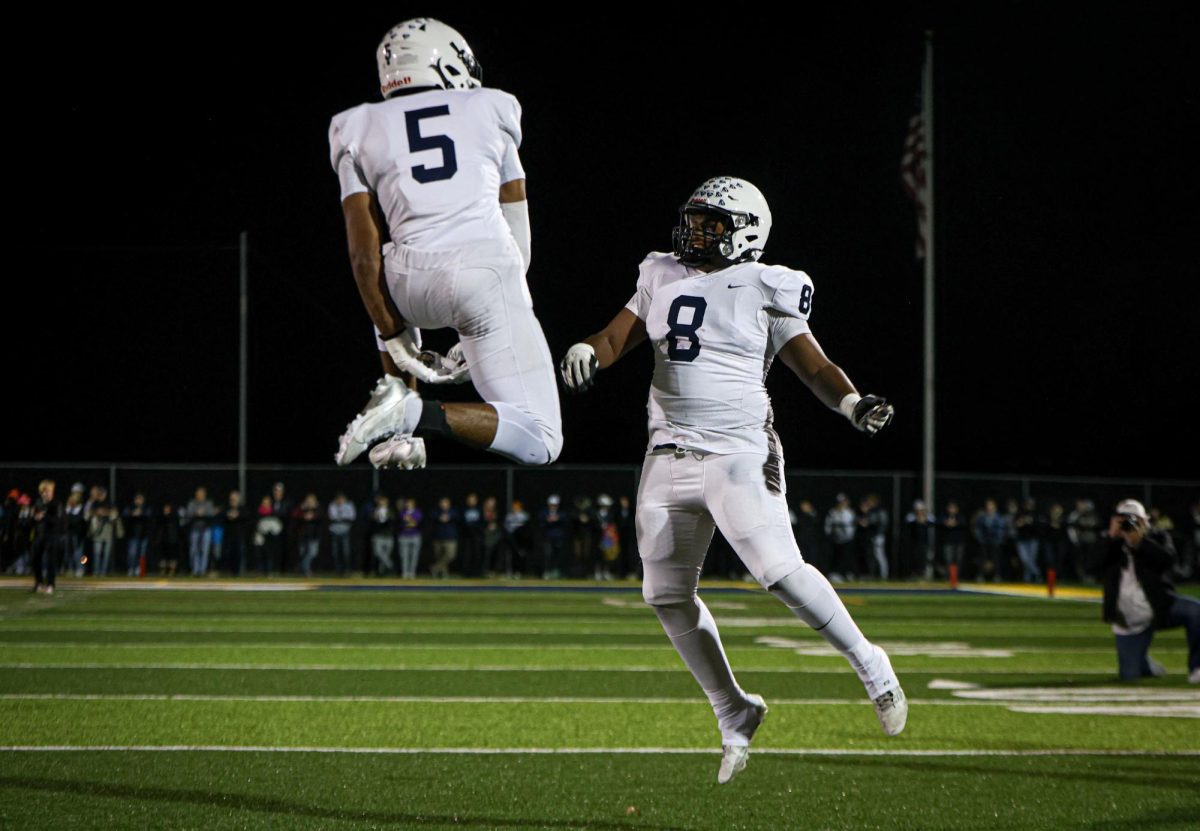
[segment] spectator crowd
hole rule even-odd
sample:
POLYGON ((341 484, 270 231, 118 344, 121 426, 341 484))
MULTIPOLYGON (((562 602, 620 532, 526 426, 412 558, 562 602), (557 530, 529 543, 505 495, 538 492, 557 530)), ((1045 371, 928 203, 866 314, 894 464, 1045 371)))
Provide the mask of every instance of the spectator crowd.
MULTIPOLYGON (((1002 511, 998 499, 988 498, 969 515, 954 498, 945 502, 942 512, 934 514, 922 500, 916 499, 900 523, 896 551, 889 551, 890 517, 876 494, 867 494, 855 508, 845 494, 837 494, 833 506, 821 517, 809 499, 801 500, 792 520, 802 552, 834 581, 864 579, 946 579, 953 569, 960 579, 982 582, 1042 582, 1052 570, 1058 579, 1090 583, 1098 581, 1102 571, 1109 511, 1100 512, 1091 499, 1078 498, 1070 508, 1059 502, 1040 504, 1034 499, 1007 499, 1002 511)), ((1150 509, 1150 528, 1168 540, 1178 555, 1176 569, 1183 579, 1194 577, 1200 555, 1200 498, 1190 506, 1186 523, 1180 526, 1158 508, 1150 509)))
MULTIPOLYGON (((382 493, 359 505, 340 492, 324 503, 312 491, 294 503, 281 482, 249 506, 236 490, 215 501, 204 487, 197 487, 187 502, 153 502, 139 491, 121 507, 109 499, 105 486, 76 484, 59 500, 52 481, 44 480, 35 495, 13 488, 0 505, 0 571, 11 574, 50 573, 38 583, 53 586, 53 574, 130 576, 324 574, 402 577, 527 577, 609 580, 640 576, 631 497, 577 495, 568 502, 553 494, 542 505, 528 507, 519 499, 505 505, 489 494, 391 497, 382 493)), ((953 568, 962 580, 1041 582, 1052 568, 1062 580, 1093 582, 1102 568, 1108 516, 1086 498, 1069 505, 1025 501, 987 499, 970 513, 950 499, 937 514, 917 499, 894 531, 891 515, 876 493, 855 501, 839 493, 822 515, 808 498, 798 500, 790 518, 803 555, 836 582, 870 579, 945 579, 953 568)), ((1195 575, 1200 544, 1200 498, 1178 526, 1163 512, 1150 508, 1150 526, 1176 545, 1178 575, 1186 579, 1195 575)), ((744 570, 718 532, 705 570, 716 575, 744 579, 744 570)))
POLYGON ((312 491, 293 503, 283 483, 277 483, 251 508, 236 489, 218 503, 200 486, 187 502, 154 504, 140 491, 122 508, 109 501, 106 487, 74 484, 64 500, 55 499, 55 482, 43 480, 36 496, 12 489, 0 506, 0 572, 22 575, 37 572, 39 584, 52 586, 55 574, 107 576, 226 576, 328 573, 386 577, 517 577, 619 579, 640 574, 630 497, 578 496, 568 505, 552 494, 541 507, 529 511, 519 499, 504 507, 496 497, 468 493, 459 502, 446 495, 426 504, 416 497, 391 498, 382 492, 364 504, 356 504, 339 491, 325 504, 312 491))

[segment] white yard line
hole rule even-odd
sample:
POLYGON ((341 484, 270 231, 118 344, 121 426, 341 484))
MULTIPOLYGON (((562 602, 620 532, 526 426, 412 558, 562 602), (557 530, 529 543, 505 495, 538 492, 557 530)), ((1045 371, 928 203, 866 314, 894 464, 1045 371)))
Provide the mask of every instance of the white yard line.
POLYGON ((1200 705, 1176 704, 1161 705, 1123 704, 1105 705, 1101 704, 1079 705, 1014 705, 1010 703, 1007 707, 1011 712, 1030 714, 1109 716, 1200 719, 1200 705))
POLYGON ((322 650, 423 651, 582 651, 599 652, 660 651, 671 648, 665 643, 640 645, 560 644, 498 644, 488 643, 466 644, 393 644, 332 642, 328 643, 301 642, 259 643, 206 642, 182 643, 56 642, 0 642, 0 648, 29 649, 50 649, 57 648, 113 650, 118 649, 163 649, 167 650, 190 649, 253 650, 322 650))
MULTIPOLYGON (((684 666, 635 666, 613 667, 547 665, 415 665, 399 664, 387 666, 374 665, 225 663, 169 662, 144 663, 119 662, 0 662, 0 669, 51 669, 182 670, 220 671, 227 670, 258 671, 353 672, 540 672, 646 673, 686 673, 684 666)), ((1095 675, 1113 677, 1112 669, 1073 669, 1068 672, 1057 672, 1053 670, 1013 670, 993 667, 951 670, 971 675, 1095 675)), ((738 667, 738 673, 788 673, 800 676, 808 674, 845 674, 851 671, 845 667, 738 667)), ((903 672, 929 674, 945 672, 946 667, 931 667, 925 668, 902 665, 903 672)))
MULTIPOLYGON (((718 748, 680 748, 658 747, 614 748, 594 747, 532 748, 490 748, 456 747, 419 748, 403 747, 318 747, 197 745, 45 745, 0 745, 0 752, 153 752, 308 753, 339 754, 418 755, 709 755, 721 752, 718 748)), ((839 748, 755 748, 754 755, 806 756, 955 757, 1200 757, 1200 750, 1162 751, 1082 749, 1044 749, 998 750, 958 749, 904 750, 900 749, 858 750, 839 748)))
MULTIPOLYGON (((426 652, 497 651, 586 651, 594 653, 633 652, 660 652, 668 648, 664 643, 619 645, 588 643, 557 644, 433 643, 405 644, 327 642, 250 642, 242 643, 221 641, 176 643, 164 642, 141 643, 87 642, 23 642, 1 641, 0 654, 4 649, 147 650, 217 649, 222 650, 298 650, 426 652)), ((960 652, 940 650, 937 642, 931 642, 926 649, 913 648, 890 651, 894 658, 918 657, 945 660, 1009 660, 1018 655, 1112 655, 1112 648, 1014 649, 1001 650, 988 648, 974 650, 966 647, 960 652)), ((822 658, 841 658, 840 654, 818 641, 803 645, 766 643, 777 639, 759 638, 755 645, 731 643, 729 649, 743 650, 761 647, 785 649, 803 657, 822 658)), ((1186 654, 1186 644, 1156 646, 1156 654, 1186 654)))
MULTIPOLYGON (((53 620, 14 617, 6 619, 9 624, 28 624, 36 628, 40 626, 51 628, 61 625, 88 624, 110 624, 114 626, 126 626, 131 622, 175 625, 186 630, 190 625, 181 624, 179 616, 171 614, 120 613, 120 623, 112 623, 116 614, 86 614, 60 610, 53 620)), ((445 620, 439 616, 399 615, 382 612, 376 615, 294 617, 279 625, 285 628, 293 624, 363 624, 370 620, 371 626, 380 625, 435 624, 445 620)), ((611 613, 550 616, 539 617, 540 624, 598 623, 602 624, 640 622, 644 614, 621 614, 611 613)), ((893 622, 889 626, 911 629, 922 634, 942 627, 957 633, 969 629, 978 629, 986 633, 995 632, 996 621, 956 621, 930 621, 919 625, 893 622)), ((1022 633, 1021 638, 1040 638, 1055 640, 1061 637, 1064 629, 1073 628, 1094 637, 1097 626, 1092 620, 1082 621, 1056 621, 1053 628, 1022 633)), ((188 621, 203 621, 207 624, 226 622, 252 623, 261 621, 263 614, 245 613, 228 615, 205 615, 189 617, 188 621)), ((493 622, 511 623, 512 614, 490 613, 471 613, 457 619, 461 622, 476 622, 483 626, 491 626, 493 622)), ((771 625, 805 625, 796 618, 782 616, 767 618, 771 625)), ((656 631, 662 631, 651 615, 648 625, 656 631)), ((741 619, 722 616, 721 621, 741 619)), ((647 615, 650 608, 640 603, 647 615)))
MULTIPOLYGON (((39 621, 37 626, 2 626, 0 631, 41 636, 56 634, 104 632, 162 634, 200 633, 230 635, 295 634, 310 635, 425 635, 548 635, 617 637, 624 636, 655 636, 666 642, 666 638, 656 621, 637 628, 626 627, 574 628, 569 626, 553 627, 501 626, 488 621, 480 621, 477 626, 467 629, 460 625, 455 627, 411 626, 396 624, 383 624, 353 628, 315 628, 306 630, 286 625, 230 628, 205 625, 146 625, 142 626, 98 624, 46 625, 46 621, 39 621)), ((19 645, 20 641, 5 641, 1 645, 19 645)))
MULTIPOLYGON (((184 702, 358 703, 369 702, 383 703, 460 704, 563 704, 709 705, 702 698, 630 697, 528 696, 363 696, 251 695, 152 694, 0 693, 0 700, 59 701, 151 701, 184 702)), ((772 698, 769 704, 794 706, 817 705, 838 705, 871 706, 870 700, 828 699, 784 699, 772 698)), ((909 699, 911 704, 923 706, 1004 706, 1002 702, 963 701, 950 699, 909 699)))
MULTIPOLYGON (((65 581, 58 584, 58 591, 77 592, 89 592, 131 590, 153 590, 194 592, 292 592, 311 591, 320 588, 320 583, 279 582, 209 583, 198 580, 190 582, 151 579, 147 580, 120 580, 107 579, 95 582, 65 581)), ((30 584, 28 578, 0 578, 0 588, 28 588, 30 584)))

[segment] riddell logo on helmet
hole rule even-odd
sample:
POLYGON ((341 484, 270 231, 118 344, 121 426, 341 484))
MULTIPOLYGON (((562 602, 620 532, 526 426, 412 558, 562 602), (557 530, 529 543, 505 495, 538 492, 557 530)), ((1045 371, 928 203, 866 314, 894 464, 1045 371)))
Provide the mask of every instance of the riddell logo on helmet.
POLYGON ((382 92, 386 93, 392 90, 413 84, 411 76, 404 76, 404 77, 390 80, 387 84, 382 87, 382 92))

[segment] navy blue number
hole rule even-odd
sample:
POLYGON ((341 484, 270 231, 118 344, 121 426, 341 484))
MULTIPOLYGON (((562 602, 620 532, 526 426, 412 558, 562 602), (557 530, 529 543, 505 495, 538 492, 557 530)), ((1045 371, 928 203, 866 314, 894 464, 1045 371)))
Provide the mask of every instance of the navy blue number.
POLYGON ((806 284, 802 287, 799 305, 799 311, 803 314, 808 314, 811 309, 811 305, 813 290, 812 285, 806 284))
POLYGON ((439 167, 428 167, 420 165, 412 167, 412 175, 419 183, 427 183, 451 178, 458 170, 455 146, 451 138, 445 135, 422 136, 420 130, 420 121, 425 118, 449 115, 449 105, 440 105, 406 112, 406 125, 410 152, 438 149, 443 153, 443 164, 439 167))
POLYGON ((707 305, 705 298, 692 296, 679 296, 672 302, 667 319, 669 326, 667 334, 667 352, 669 359, 675 361, 692 362, 697 358, 701 350, 701 345, 697 333, 698 328, 702 325, 707 305), (685 308, 693 309, 690 322, 682 323, 679 318, 681 310, 685 308), (685 348, 679 345, 679 340, 686 340, 688 344, 685 348))

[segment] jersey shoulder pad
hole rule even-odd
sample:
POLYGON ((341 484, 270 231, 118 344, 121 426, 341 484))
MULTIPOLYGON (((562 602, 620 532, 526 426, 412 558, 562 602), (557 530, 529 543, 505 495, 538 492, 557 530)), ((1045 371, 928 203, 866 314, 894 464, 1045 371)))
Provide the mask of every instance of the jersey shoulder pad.
POLYGON ((362 137, 363 127, 366 121, 369 104, 361 104, 336 115, 332 118, 329 129, 330 158, 332 166, 337 170, 340 159, 345 153, 356 154, 362 137))
POLYGON ((468 96, 473 103, 483 104, 485 109, 493 115, 500 130, 508 135, 516 146, 520 146, 522 138, 521 120, 522 112, 521 105, 516 97, 500 89, 483 87, 465 91, 458 91, 458 94, 468 96))
POLYGON ((649 288, 679 279, 686 276, 686 271, 673 254, 661 252, 650 252, 639 265, 639 287, 644 285, 649 288))
POLYGON ((806 273, 777 265, 763 266, 758 277, 763 288, 766 307, 787 316, 807 320, 811 312, 814 289, 812 280, 806 273))

